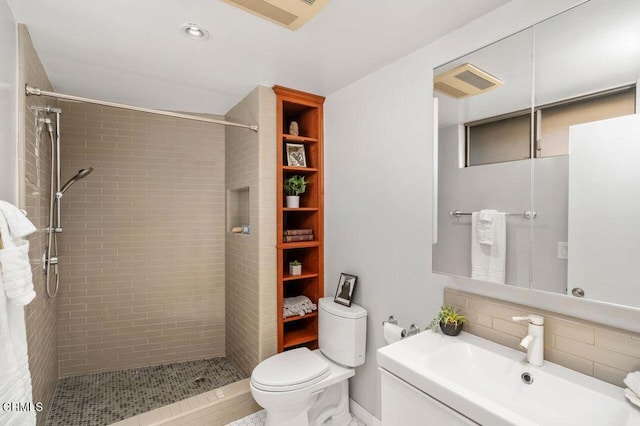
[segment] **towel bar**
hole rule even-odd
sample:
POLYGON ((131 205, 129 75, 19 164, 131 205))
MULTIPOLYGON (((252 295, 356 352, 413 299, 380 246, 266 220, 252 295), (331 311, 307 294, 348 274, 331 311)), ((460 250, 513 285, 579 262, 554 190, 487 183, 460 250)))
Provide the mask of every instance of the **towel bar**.
MULTIPOLYGON (((522 213, 504 213, 508 216, 521 216, 525 219, 534 219, 537 217, 537 213, 534 211, 527 210, 522 213)), ((454 216, 458 218, 462 216, 470 216, 473 214, 469 212, 462 212, 458 210, 456 210, 454 211, 449 212, 449 215, 454 216)))

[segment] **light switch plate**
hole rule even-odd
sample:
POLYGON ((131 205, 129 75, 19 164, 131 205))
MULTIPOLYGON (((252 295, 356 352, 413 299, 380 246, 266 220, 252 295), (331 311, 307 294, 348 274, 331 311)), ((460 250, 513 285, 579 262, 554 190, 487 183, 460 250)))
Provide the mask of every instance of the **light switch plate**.
POLYGON ((558 259, 567 260, 568 258, 568 242, 558 242, 558 259))

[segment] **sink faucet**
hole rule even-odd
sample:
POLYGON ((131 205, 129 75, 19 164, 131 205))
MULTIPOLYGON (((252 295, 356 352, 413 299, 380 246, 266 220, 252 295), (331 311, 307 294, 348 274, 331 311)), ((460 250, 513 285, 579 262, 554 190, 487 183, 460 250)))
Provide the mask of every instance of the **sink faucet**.
POLYGON ((531 364, 537 366, 542 366, 544 358, 544 318, 535 314, 522 317, 512 317, 513 321, 528 321, 528 335, 521 340, 520 345, 521 348, 527 351, 527 361, 531 364))

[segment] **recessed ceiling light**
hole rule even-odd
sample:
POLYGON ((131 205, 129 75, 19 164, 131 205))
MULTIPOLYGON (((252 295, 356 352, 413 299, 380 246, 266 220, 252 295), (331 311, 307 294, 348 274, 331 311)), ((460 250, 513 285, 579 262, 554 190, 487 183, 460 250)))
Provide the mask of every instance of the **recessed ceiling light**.
POLYGON ((209 32, 205 29, 196 24, 191 23, 187 23, 181 27, 182 33, 186 36, 192 39, 199 40, 205 40, 209 38, 209 32))

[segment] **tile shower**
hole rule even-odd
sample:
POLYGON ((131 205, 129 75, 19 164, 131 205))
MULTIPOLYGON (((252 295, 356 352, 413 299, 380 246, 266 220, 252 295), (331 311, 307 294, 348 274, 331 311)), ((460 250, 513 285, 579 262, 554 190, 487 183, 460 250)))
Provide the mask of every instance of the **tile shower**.
POLYGON ((60 249, 61 285, 58 299, 59 373, 61 377, 165 363, 223 356, 225 352, 224 329, 224 236, 224 127, 79 103, 62 103, 62 176, 71 175, 90 162, 95 170, 90 179, 81 182, 63 200, 63 230, 60 249))
MULTIPOLYGON (((273 178, 275 160, 269 158, 268 144, 275 144, 275 102, 270 102, 270 89, 259 87, 231 112, 245 121, 258 121, 262 131, 248 135, 227 131, 222 126, 190 122, 87 104, 58 102, 42 98, 21 98, 21 202, 40 231, 31 241, 31 258, 38 297, 27 310, 27 331, 35 400, 44 402, 45 410, 38 414, 38 425, 44 425, 48 416, 51 424, 105 424, 137 413, 106 406, 98 400, 100 392, 112 403, 118 403, 111 386, 145 376, 149 371, 161 374, 141 381, 146 387, 165 382, 170 390, 146 397, 146 402, 134 405, 143 410, 176 400, 246 376, 256 362, 275 350, 275 329, 264 324, 276 315, 270 308, 275 297, 269 285, 275 251, 270 245, 276 234, 269 226, 269 212, 275 212, 273 178), (35 144, 33 106, 42 103, 62 107, 62 178, 67 179, 89 163, 95 169, 90 178, 78 183, 63 199, 63 232, 59 237, 61 282, 56 300, 45 299, 39 260, 43 247, 48 181, 36 182, 35 176, 48 174, 48 140, 35 144), (225 221, 225 199, 228 186, 240 182, 251 190, 252 235, 230 236, 225 221), (56 383, 59 400, 72 401, 77 415, 97 409, 108 416, 88 421, 58 409, 58 401, 52 403, 56 383), (98 393, 80 403, 73 399, 94 386, 98 393), (244 164, 243 174, 226 173, 226 164, 244 164), (231 247, 245 251, 242 256, 228 256, 225 251, 231 247), (206 367, 201 374, 186 366, 203 362, 206 367), (251 274, 243 273, 247 259, 251 262, 251 274), (226 156, 226 146, 240 146, 226 156), (123 369, 131 374, 127 379, 118 376, 123 369), (223 372, 214 378, 207 375, 218 369, 223 372), (241 245, 229 238, 244 238, 241 245), (247 163, 256 168, 249 175, 247 163)), ((20 27, 20 84, 29 82, 53 91, 25 27, 20 27)), ((122 394, 136 394, 134 386, 122 394)))

